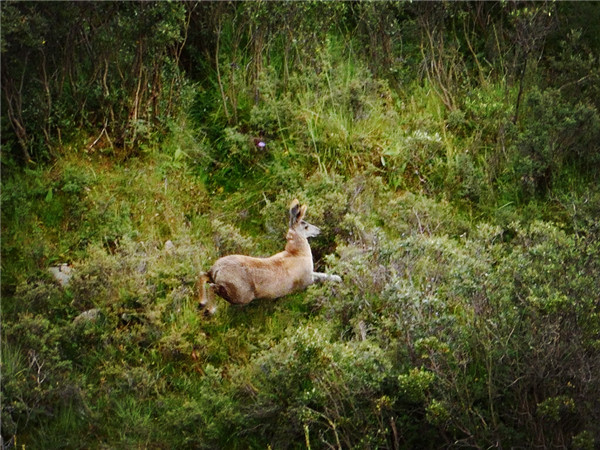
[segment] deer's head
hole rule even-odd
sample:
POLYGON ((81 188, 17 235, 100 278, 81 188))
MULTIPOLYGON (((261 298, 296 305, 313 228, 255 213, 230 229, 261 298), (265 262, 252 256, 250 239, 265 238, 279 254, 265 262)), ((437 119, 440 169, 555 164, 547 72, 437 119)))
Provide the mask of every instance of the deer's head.
POLYGON ((295 232, 305 238, 314 237, 320 234, 321 230, 317 227, 305 221, 304 218, 307 208, 306 204, 301 206, 296 198, 290 206, 289 214, 290 218, 289 223, 289 229, 295 232))

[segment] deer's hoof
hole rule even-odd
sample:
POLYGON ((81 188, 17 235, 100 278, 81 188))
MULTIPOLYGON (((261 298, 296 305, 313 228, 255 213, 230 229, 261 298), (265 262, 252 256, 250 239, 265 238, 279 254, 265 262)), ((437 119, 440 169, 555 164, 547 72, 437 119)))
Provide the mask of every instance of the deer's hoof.
POLYGON ((204 315, 207 317, 211 317, 216 313, 216 309, 217 309, 215 305, 212 305, 204 310, 204 315))

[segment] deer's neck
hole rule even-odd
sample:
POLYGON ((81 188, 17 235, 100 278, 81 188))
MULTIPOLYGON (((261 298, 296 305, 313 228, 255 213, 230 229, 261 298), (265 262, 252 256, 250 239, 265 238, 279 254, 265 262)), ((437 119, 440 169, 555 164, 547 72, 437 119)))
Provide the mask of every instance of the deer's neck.
POLYGON ((303 256, 310 257, 312 260, 312 255, 311 251, 310 246, 306 237, 302 236, 295 231, 291 229, 288 232, 286 237, 287 241, 285 249, 290 255, 302 257, 303 256))

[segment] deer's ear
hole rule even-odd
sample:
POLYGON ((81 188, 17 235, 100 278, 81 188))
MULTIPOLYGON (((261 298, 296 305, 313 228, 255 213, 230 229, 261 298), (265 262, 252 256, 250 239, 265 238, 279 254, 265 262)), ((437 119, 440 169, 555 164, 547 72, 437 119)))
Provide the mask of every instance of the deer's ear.
POLYGON ((307 205, 305 204, 301 206, 298 218, 298 222, 304 219, 307 209, 307 205))
POLYGON ((289 213, 289 227, 291 228, 300 220, 301 216, 301 210, 298 199, 294 199, 290 206, 289 213))

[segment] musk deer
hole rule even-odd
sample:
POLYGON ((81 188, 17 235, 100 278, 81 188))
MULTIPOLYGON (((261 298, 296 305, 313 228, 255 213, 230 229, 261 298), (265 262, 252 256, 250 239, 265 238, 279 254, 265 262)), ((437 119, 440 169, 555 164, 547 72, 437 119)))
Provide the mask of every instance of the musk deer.
POLYGON ((321 229, 303 220, 308 206, 299 204, 298 200, 293 200, 289 210, 289 227, 286 237, 287 243, 283 251, 266 258, 259 258, 242 255, 231 255, 219 258, 208 271, 200 276, 199 281, 200 307, 208 306, 207 312, 212 315, 216 309, 214 293, 233 304, 244 305, 257 298, 268 299, 275 299, 296 291, 304 289, 314 282, 328 280, 340 282, 341 278, 337 275, 314 272, 313 260, 308 238, 317 236, 321 229))

